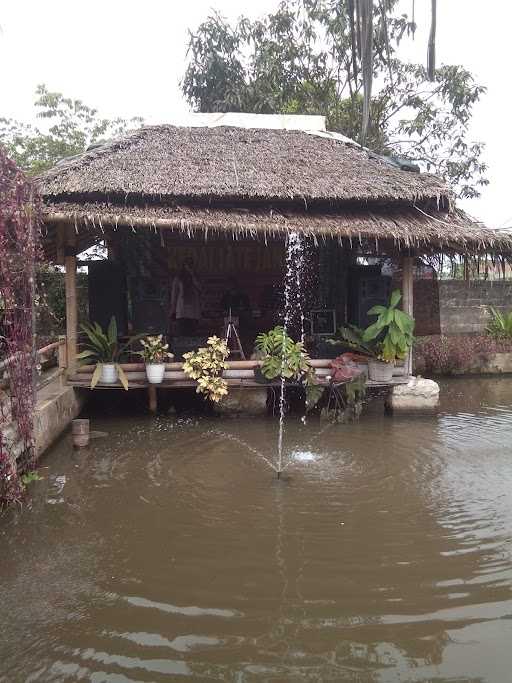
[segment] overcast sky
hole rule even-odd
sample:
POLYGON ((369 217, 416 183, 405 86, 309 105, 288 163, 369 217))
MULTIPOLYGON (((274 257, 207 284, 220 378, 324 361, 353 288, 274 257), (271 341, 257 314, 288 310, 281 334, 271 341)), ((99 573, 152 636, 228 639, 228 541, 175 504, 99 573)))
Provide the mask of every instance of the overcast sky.
MULTIPOLYGON (((147 0, 1 0, 0 5, 0 116, 10 116, 29 121, 33 120, 34 110, 32 105, 37 84, 45 82, 50 89, 81 99, 104 115, 128 117, 141 114, 148 123, 169 122, 189 111, 178 88, 184 69, 188 28, 195 28, 214 8, 229 19, 244 14, 254 17, 277 7, 278 0, 147 0)), ((512 226, 512 210, 509 166, 512 149, 510 131, 510 89, 512 4, 507 0, 438 0, 439 11, 437 51, 438 63, 459 63, 470 69, 479 83, 488 87, 488 93, 476 110, 471 129, 472 138, 486 142, 485 159, 489 166, 489 187, 484 189, 481 198, 464 203, 464 208, 493 227, 512 226)), ((425 61, 430 0, 416 0, 416 14, 420 30, 414 42, 407 45, 402 54, 411 59, 425 61)), ((402 0, 403 9, 409 10, 413 0, 402 0)))

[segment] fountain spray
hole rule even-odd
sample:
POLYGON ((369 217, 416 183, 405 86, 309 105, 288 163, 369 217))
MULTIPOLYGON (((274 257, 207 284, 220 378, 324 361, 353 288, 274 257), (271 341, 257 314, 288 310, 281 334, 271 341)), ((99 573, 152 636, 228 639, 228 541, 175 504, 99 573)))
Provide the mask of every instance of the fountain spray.
MULTIPOLYGON (((285 348, 288 329, 293 316, 299 314, 301 329, 301 341, 304 341, 304 318, 301 291, 301 280, 305 259, 303 242, 300 235, 294 231, 287 236, 286 247, 286 267, 284 287, 284 308, 282 360, 284 365, 285 348)), ((283 445, 285 402, 285 378, 281 376, 281 387, 279 405, 280 409, 277 462, 276 472, 278 480, 284 467, 283 462, 283 445)))

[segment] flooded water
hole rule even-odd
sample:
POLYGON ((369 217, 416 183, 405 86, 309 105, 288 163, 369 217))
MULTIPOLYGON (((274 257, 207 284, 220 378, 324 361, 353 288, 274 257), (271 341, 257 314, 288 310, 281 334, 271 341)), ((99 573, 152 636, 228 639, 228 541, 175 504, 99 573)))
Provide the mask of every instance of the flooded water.
POLYGON ((276 449, 276 420, 256 420, 96 419, 93 428, 110 433, 86 451, 73 452, 66 437, 42 460, 44 480, 33 484, 25 507, 0 519, 0 610, 0 682, 86 681, 115 683, 177 681, 304 681, 392 682, 396 681, 505 682, 512 679, 512 379, 445 382, 442 411, 437 417, 385 419, 376 408, 352 426, 288 421, 283 446, 294 459, 280 482, 257 452, 272 458, 276 449))

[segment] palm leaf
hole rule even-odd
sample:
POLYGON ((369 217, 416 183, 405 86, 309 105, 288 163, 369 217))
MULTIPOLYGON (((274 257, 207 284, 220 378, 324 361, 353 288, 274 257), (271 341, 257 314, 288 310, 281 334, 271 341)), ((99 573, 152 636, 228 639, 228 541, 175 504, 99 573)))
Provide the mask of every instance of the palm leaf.
POLYGON ((77 354, 76 359, 79 360, 84 360, 88 358, 96 357, 96 359, 98 355, 97 352, 91 349, 87 349, 77 354))
POLYGON ((396 308, 402 297, 401 293, 399 289, 397 289, 392 292, 390 300, 390 308, 396 308))
POLYGON ((126 375, 120 364, 116 363, 115 367, 116 367, 118 373, 119 379, 122 385, 126 391, 128 390, 129 386, 128 380, 126 375))
POLYGON ((95 388, 100 378, 102 369, 102 364, 98 363, 93 373, 91 380, 91 389, 95 388))
POLYGON ((117 344, 118 335, 116 319, 114 316, 112 316, 108 327, 107 334, 107 338, 110 345, 113 346, 117 344))
POLYGON ((384 326, 382 323, 379 323, 379 319, 378 321, 369 326, 363 333, 363 341, 367 342, 376 339, 382 330, 384 326))
POLYGON ((388 309, 384 306, 380 305, 375 305, 370 309, 368 310, 367 315, 380 315, 387 312, 388 309))

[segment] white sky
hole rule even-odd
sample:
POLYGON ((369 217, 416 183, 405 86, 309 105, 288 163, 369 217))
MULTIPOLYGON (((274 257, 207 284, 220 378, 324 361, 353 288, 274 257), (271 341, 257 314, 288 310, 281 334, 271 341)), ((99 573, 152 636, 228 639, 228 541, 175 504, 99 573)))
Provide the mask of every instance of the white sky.
MULTIPOLYGON (((34 114, 33 102, 36 85, 45 82, 50 89, 81 100, 108 117, 141 115, 149 123, 167 122, 187 112, 188 108, 179 91, 179 81, 184 72, 187 31, 196 27, 214 8, 229 19, 244 14, 254 17, 276 8, 279 0, 145 0, 33 0, 0 0, 0 115, 31 121, 34 114)), ((439 0, 437 63, 461 63, 474 73, 477 81, 488 87, 488 93, 475 111, 471 129, 472 138, 485 142, 490 184, 483 192, 481 199, 465 202, 464 208, 493 227, 512 226, 512 204, 509 200, 512 146, 509 134, 512 4, 507 0, 439 0)), ((429 23, 430 0, 416 0, 416 15, 420 29, 414 42, 406 46, 402 54, 418 62, 426 59, 426 29, 429 23)), ((413 0, 401 0, 404 10, 409 11, 413 0)))

